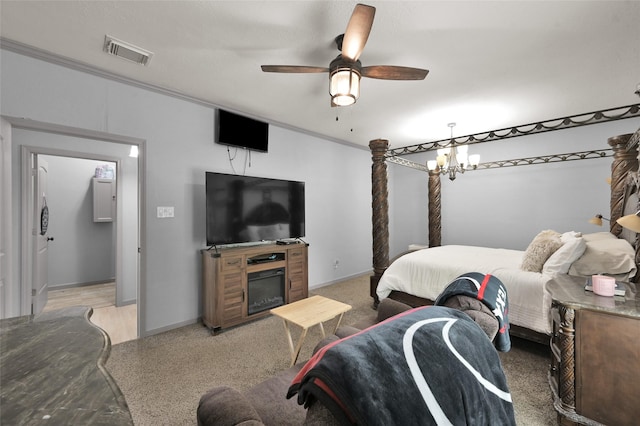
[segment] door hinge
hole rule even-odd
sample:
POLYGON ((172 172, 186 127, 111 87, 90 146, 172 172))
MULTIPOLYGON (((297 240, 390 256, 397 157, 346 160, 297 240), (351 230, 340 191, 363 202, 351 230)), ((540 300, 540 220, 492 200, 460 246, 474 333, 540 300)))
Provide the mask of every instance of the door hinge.
POLYGON ((35 297, 36 295, 36 290, 34 289, 32 289, 32 297, 35 297))

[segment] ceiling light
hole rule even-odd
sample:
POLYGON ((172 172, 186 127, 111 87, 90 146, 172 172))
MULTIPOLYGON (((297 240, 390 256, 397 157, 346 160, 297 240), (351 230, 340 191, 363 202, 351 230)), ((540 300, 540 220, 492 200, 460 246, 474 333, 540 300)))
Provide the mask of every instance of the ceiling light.
POLYGON ((431 160, 427 162, 427 166, 428 170, 437 172, 441 174, 448 174, 451 181, 455 180, 457 172, 462 173, 469 168, 477 169, 480 159, 478 154, 472 155, 468 155, 468 145, 457 145, 453 137, 453 128, 457 123, 449 123, 448 125, 451 129, 451 133, 450 148, 437 149, 437 156, 436 160, 431 160))
POLYGON ((331 96, 331 106, 348 106, 354 104, 359 97, 360 89, 360 80, 361 76, 360 69, 360 61, 350 61, 343 58, 340 54, 338 57, 331 62, 329 78, 330 82, 329 88, 329 92, 331 96))
POLYGON ((346 106, 354 104, 359 97, 360 87, 360 75, 352 68, 334 70, 330 76, 330 93, 332 106, 346 106))

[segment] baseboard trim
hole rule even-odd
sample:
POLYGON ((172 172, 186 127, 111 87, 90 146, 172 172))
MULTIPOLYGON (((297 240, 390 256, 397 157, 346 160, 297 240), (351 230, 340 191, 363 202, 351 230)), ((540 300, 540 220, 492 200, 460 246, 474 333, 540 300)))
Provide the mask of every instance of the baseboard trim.
POLYGON ((136 304, 137 302, 137 300, 135 299, 129 299, 131 300, 122 301, 122 302, 118 304, 117 302, 116 307, 121 307, 129 305, 136 304))
MULTIPOLYGON (((198 323, 202 324, 201 317, 169 325, 162 327, 149 330, 146 331, 142 330, 139 338, 147 337, 150 336, 166 332, 182 327, 192 325, 198 323)), ((311 290, 320 288, 334 284, 347 280, 364 276, 368 276, 372 274, 374 270, 365 271, 346 276, 332 281, 317 285, 311 286, 308 288, 311 290)))
POLYGON ((338 283, 347 280, 357 278, 364 276, 368 276, 373 274, 373 270, 369 270, 363 272, 357 273, 343 277, 337 279, 332 281, 314 285, 309 285, 309 290, 317 289, 320 288, 338 283))
POLYGON ((192 325, 197 323, 201 323, 200 318, 196 318, 194 319, 185 321, 158 328, 145 331, 142 331, 140 338, 154 335, 170 331, 179 328, 186 326, 192 325))
POLYGON ((58 290, 72 288, 82 287, 95 285, 104 284, 115 282, 115 277, 107 280, 102 280, 87 282, 72 283, 60 284, 53 286, 49 286, 49 290, 58 290))

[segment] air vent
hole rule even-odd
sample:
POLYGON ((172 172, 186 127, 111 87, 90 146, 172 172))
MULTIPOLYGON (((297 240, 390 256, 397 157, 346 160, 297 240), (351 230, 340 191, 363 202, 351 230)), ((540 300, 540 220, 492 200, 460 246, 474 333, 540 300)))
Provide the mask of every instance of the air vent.
POLYGON ((153 53, 129 43, 119 40, 108 35, 105 36, 104 50, 106 53, 140 64, 147 66, 151 59, 153 53))

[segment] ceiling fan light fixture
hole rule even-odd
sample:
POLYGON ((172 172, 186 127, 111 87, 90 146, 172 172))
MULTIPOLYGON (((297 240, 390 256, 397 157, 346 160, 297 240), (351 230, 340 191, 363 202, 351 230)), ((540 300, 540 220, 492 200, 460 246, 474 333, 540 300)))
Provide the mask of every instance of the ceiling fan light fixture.
POLYGON ((330 64, 328 68, 313 66, 285 65, 261 65, 262 72, 291 73, 320 73, 329 71, 329 91, 331 98, 331 106, 348 106, 354 104, 359 97, 361 77, 389 80, 423 80, 430 71, 423 69, 389 65, 378 65, 363 67, 359 59, 370 34, 375 14, 375 7, 362 4, 356 4, 344 34, 338 35, 335 39, 337 49, 341 52, 330 64))
POLYGON ((355 69, 351 67, 340 67, 332 70, 329 77, 330 81, 329 92, 331 96, 331 102, 332 106, 346 106, 354 104, 358 98, 360 93, 360 73, 355 69))

